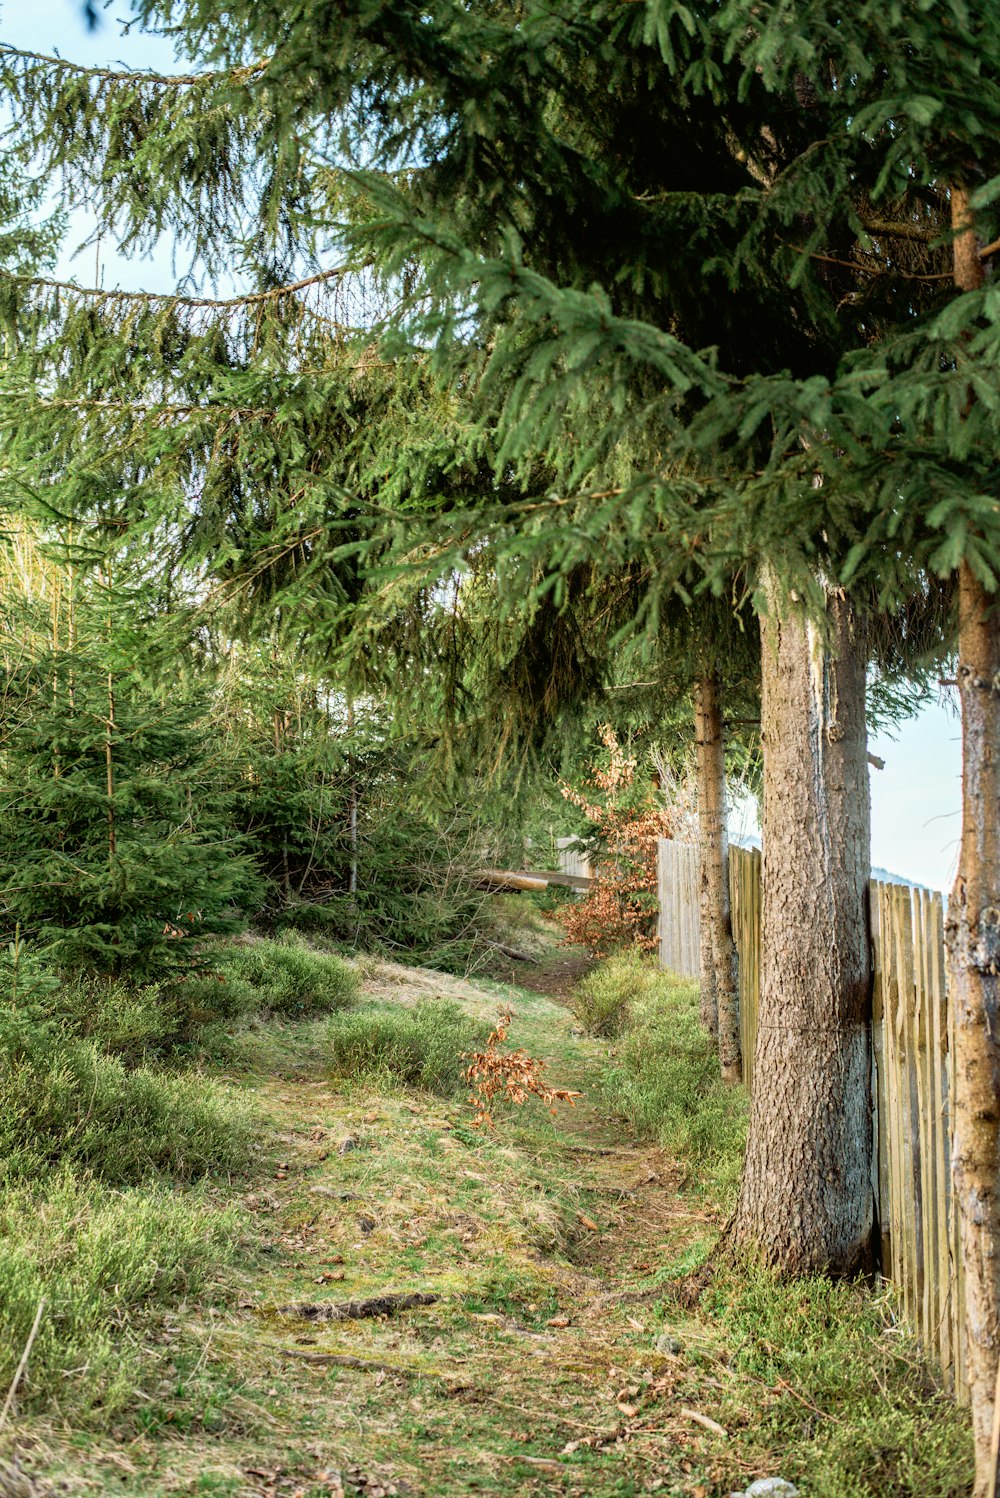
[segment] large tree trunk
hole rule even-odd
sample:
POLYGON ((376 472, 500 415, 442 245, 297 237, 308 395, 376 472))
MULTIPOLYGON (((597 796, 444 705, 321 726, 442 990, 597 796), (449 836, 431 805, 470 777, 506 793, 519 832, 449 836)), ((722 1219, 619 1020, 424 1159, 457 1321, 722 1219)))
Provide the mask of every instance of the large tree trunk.
POLYGON ((734 1084, 742 1080, 736 959, 730 916, 724 739, 717 674, 707 672, 695 686, 695 738, 697 754, 702 936, 701 942, 702 1014, 705 1019, 706 989, 716 1017, 721 1073, 724 1081, 734 1084), (711 966, 706 974, 706 958, 711 966))
POLYGON ((749 1145, 737 1209, 727 1235, 729 1246, 788 1274, 822 1271, 848 1275, 868 1264, 873 1223, 870 1069, 870 959, 867 900, 870 863, 865 708, 866 655, 854 611, 841 595, 828 593, 825 633, 780 599, 772 577, 767 579, 767 615, 762 619, 764 788, 763 825, 763 960, 749 1145))
MULTIPOLYGON (((1000 984, 1000 625, 996 597, 991 598, 966 563, 959 573, 959 662, 957 676, 962 708, 963 738, 962 844, 958 874, 949 902, 946 925, 950 992, 955 1018, 952 1096, 952 1164, 954 1199, 958 1210, 966 1292, 967 1373, 970 1386, 975 1444, 975 1498, 994 1498, 998 1474, 992 1431, 1000 1360, 1000 984)), ((954 279, 959 291, 976 290, 982 283, 982 267, 966 190, 953 187, 954 279)))

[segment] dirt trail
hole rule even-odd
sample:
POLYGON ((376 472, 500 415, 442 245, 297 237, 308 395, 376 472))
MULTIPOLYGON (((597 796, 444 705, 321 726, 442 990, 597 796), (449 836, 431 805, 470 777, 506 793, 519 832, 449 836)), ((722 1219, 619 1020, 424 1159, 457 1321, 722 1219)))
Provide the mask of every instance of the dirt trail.
POLYGON ((571 947, 562 950, 537 965, 525 966, 514 976, 521 988, 566 1002, 570 998, 574 985, 594 967, 596 961, 581 948, 571 947))
MULTIPOLYGON (((691 1409, 711 1419, 719 1398, 705 1358, 685 1355, 698 1336, 687 1323, 664 1341, 665 1313, 650 1288, 653 1273, 713 1226, 678 1194, 676 1168, 658 1149, 631 1141, 622 1125, 602 1112, 595 1083, 604 1049, 578 1036, 563 998, 586 962, 560 952, 531 975, 540 988, 516 995, 518 1043, 545 1059, 554 1083, 582 1089, 581 1105, 550 1118, 537 1106, 515 1113, 492 1138, 469 1129, 469 1108, 423 1094, 338 1085, 324 1071, 321 1029, 286 1032, 269 1074, 246 1082, 278 1145, 272 1170, 243 1199, 251 1243, 247 1269, 215 1305, 185 1307, 172 1333, 195 1349, 177 1377, 203 1381, 204 1413, 176 1438, 164 1424, 118 1448, 110 1440, 76 1441, 60 1474, 60 1445, 53 1441, 47 1456, 64 1483, 37 1492, 117 1492, 132 1498, 187 1494, 201 1498, 377 1498, 394 1494, 463 1498, 470 1493, 601 1496, 660 1492, 702 1498, 729 1492, 736 1462, 719 1435, 690 1417, 691 1409), (392 1315, 329 1320, 329 1307, 374 1296, 415 1293, 421 1298, 392 1315), (289 1308, 325 1305, 325 1320, 289 1308)), ((385 963, 368 967, 366 990, 374 1002, 406 1005, 438 992, 484 1017, 494 1012, 503 992, 385 963)))

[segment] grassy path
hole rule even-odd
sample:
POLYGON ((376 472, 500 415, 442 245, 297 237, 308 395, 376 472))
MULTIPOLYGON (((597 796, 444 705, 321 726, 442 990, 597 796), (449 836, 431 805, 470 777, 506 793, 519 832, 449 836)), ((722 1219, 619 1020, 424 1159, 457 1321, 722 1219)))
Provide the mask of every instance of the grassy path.
MULTIPOLYGON (((550 1115, 534 1103, 507 1116, 493 1136, 470 1129, 467 1105, 381 1085, 344 1084, 328 1076, 323 1023, 275 1030, 257 1043, 252 1071, 230 1080, 261 1110, 273 1148, 252 1189, 241 1188, 244 1240, 237 1271, 226 1270, 211 1296, 180 1306, 161 1332, 170 1349, 169 1372, 155 1398, 144 1393, 131 1419, 99 1434, 75 1434, 35 1420, 18 1432, 18 1458, 32 1480, 0 1475, 0 1498, 33 1498, 41 1494, 206 1495, 229 1498, 328 1498, 406 1494, 443 1498, 470 1494, 623 1495, 652 1493, 718 1498, 784 1466, 785 1453, 772 1450, 775 1429, 795 1428, 800 1445, 831 1437, 844 1417, 817 1402, 826 1386, 803 1377, 797 1387, 768 1367, 736 1358, 739 1342, 703 1308, 683 1309, 667 1281, 701 1259, 718 1227, 711 1210, 679 1189, 679 1168, 654 1145, 638 1144, 601 1109, 597 1083, 607 1047, 578 1035, 568 1009, 554 997, 384 964, 367 966, 365 1001, 374 1006, 410 1005, 428 995, 456 999, 472 1014, 492 1019, 500 998, 510 998, 517 1013, 512 1040, 546 1060, 553 1083, 582 1090, 580 1106, 550 1115), (322 1320, 323 1308, 389 1293, 436 1297, 390 1316, 322 1320)), ((802 1491, 830 1498, 911 1488, 851 1485, 834 1476, 802 1491)), ((959 1481, 925 1491, 961 1494, 959 1481)))

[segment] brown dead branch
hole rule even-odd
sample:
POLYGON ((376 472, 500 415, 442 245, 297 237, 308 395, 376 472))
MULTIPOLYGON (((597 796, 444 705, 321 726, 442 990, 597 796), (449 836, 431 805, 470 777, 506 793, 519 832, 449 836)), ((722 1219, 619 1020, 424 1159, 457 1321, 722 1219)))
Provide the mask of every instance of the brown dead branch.
POLYGON ((300 1303, 276 1308, 276 1314, 298 1317, 314 1322, 360 1319, 394 1314, 399 1311, 434 1304, 441 1298, 437 1295, 423 1292, 391 1293, 359 1300, 336 1303, 300 1303))

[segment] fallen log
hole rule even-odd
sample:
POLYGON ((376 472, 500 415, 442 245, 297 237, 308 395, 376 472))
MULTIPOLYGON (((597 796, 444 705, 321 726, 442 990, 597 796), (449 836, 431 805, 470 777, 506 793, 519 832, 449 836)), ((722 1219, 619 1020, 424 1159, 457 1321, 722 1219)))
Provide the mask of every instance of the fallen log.
POLYGON ((548 887, 548 879, 543 875, 530 875, 522 872, 490 869, 481 872, 477 880, 477 887, 490 891, 519 891, 542 892, 548 887))
POLYGON ((499 942, 491 940, 485 940, 484 944, 491 949, 512 960, 529 964, 537 963, 537 959, 525 953, 499 942))
POLYGON ((303 1303, 277 1307, 275 1313, 281 1315, 294 1316, 314 1322, 360 1319, 394 1314, 399 1311, 436 1303, 440 1297, 435 1294, 417 1292, 398 1294, 394 1293, 341 1303, 303 1303))
POLYGON ((361 1358, 350 1354, 335 1352, 323 1352, 283 1347, 275 1350, 282 1356, 299 1359, 314 1364, 329 1365, 365 1371, 379 1371, 406 1376, 425 1376, 426 1370, 373 1359, 361 1358))
POLYGON ((527 876, 533 878, 545 878, 548 885, 568 888, 575 891, 584 892, 593 887, 596 881, 593 877, 552 871, 526 870, 527 876))

